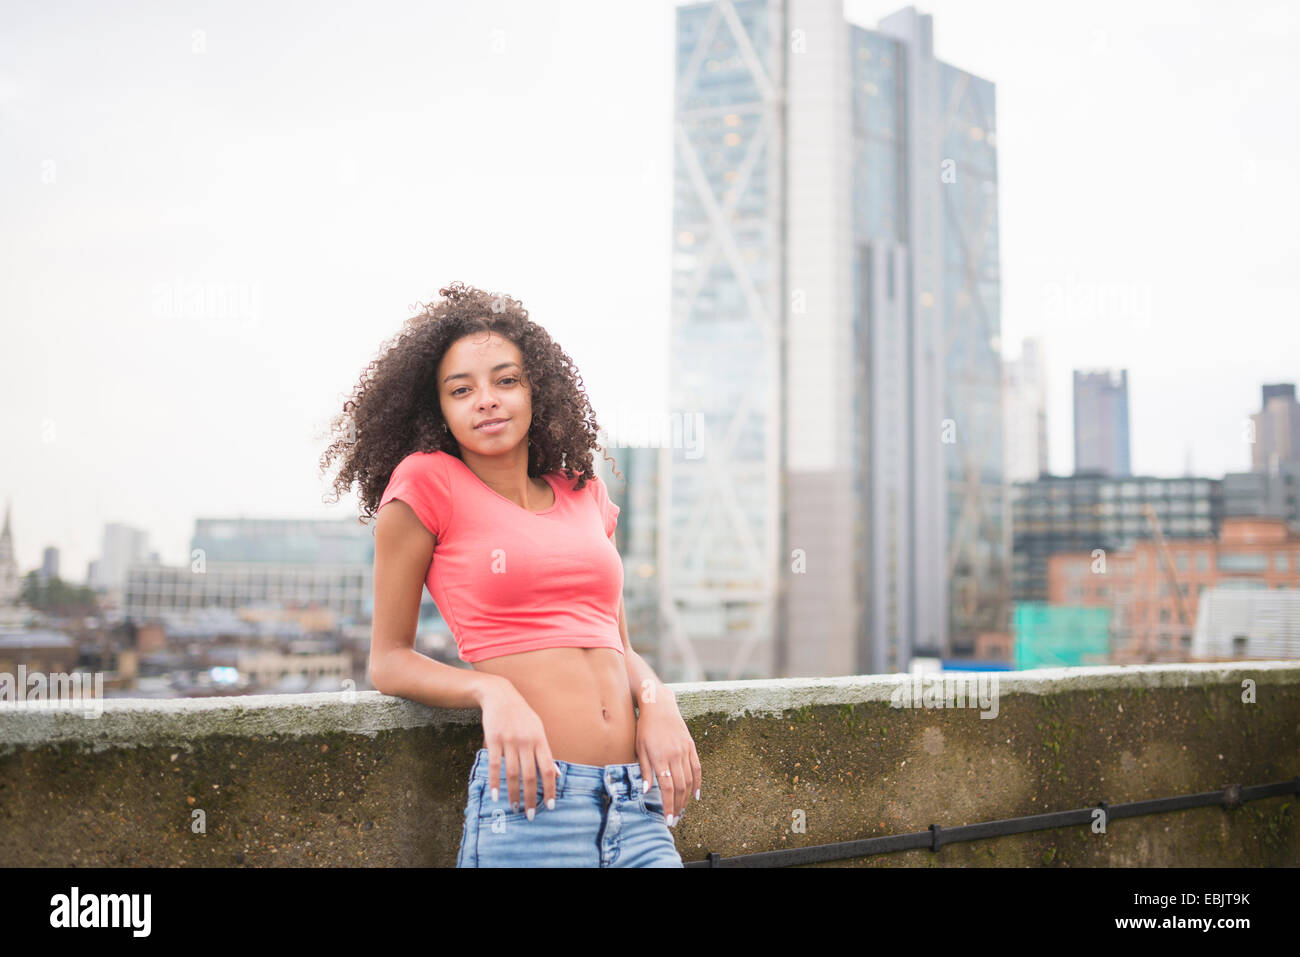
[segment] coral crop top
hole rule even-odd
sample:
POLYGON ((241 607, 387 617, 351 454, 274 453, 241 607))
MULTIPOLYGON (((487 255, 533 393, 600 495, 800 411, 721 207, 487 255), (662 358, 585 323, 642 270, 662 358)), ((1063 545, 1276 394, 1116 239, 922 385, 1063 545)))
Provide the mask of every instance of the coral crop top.
POLYGON ((624 653, 618 619, 623 583, 622 559, 609 537, 616 526, 619 507, 610 501, 604 484, 597 476, 578 491, 561 470, 543 476, 556 493, 553 506, 533 513, 489 488, 459 457, 438 451, 410 453, 395 467, 378 508, 397 498, 407 503, 437 541, 425 584, 455 638, 460 660, 470 663, 503 655, 555 647, 606 647, 624 653))

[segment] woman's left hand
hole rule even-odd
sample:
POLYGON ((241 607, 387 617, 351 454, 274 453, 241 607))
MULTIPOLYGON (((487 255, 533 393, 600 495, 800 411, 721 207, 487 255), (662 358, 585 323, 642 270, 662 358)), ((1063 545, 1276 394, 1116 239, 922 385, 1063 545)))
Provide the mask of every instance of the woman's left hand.
POLYGON ((636 733, 636 750, 644 782, 654 782, 657 777, 669 826, 676 826, 692 793, 699 799, 702 771, 695 744, 676 704, 675 697, 660 694, 653 703, 640 702, 636 733))

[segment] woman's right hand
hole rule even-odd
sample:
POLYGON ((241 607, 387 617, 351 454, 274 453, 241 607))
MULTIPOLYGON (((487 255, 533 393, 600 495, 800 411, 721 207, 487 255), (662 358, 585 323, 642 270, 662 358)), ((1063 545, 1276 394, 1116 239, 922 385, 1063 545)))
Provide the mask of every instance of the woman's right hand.
POLYGON ((533 819, 536 808, 537 776, 540 769, 546 806, 554 810, 557 771, 541 719, 509 680, 504 679, 483 695, 481 706, 485 744, 489 752, 489 787, 494 801, 498 800, 497 792, 502 758, 505 762, 507 785, 506 797, 513 805, 513 796, 522 793, 522 802, 529 820, 533 819))

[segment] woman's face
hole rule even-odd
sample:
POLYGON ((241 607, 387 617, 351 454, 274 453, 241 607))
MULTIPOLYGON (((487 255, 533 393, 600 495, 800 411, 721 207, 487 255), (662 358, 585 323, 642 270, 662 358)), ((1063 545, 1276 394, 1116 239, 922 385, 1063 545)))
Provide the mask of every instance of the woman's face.
POLYGON ((485 331, 466 335, 452 344, 439 363, 437 378, 441 410, 454 438, 463 449, 485 456, 499 455, 511 451, 521 442, 526 443, 532 415, 530 393, 523 380, 522 355, 513 342, 495 333, 485 331), (489 420, 506 420, 485 428, 489 420))

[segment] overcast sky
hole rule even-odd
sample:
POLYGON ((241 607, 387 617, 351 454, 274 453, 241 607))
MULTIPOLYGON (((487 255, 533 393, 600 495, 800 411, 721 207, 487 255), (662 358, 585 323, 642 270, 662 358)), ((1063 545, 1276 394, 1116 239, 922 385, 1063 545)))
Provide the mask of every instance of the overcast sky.
MULTIPOLYGON (((328 422, 381 342, 442 285, 457 279, 517 296, 576 360, 600 418, 666 408, 670 266, 674 5, 667 0, 411 2, 8 3, 0 7, 0 447, 0 507, 11 500, 20 571, 38 566, 44 546, 59 547, 63 577, 81 581, 107 521, 144 527, 166 563, 185 561, 196 516, 356 517, 352 495, 331 506, 317 466, 328 422), (229 299, 196 312, 186 294, 195 284, 229 299)), ((1052 471, 1072 469, 1070 369, 1103 365, 1129 368, 1134 472, 1181 475, 1189 446, 1196 473, 1214 475, 1250 467, 1241 421, 1258 406, 1261 383, 1300 379, 1300 248, 1295 157, 1300 154, 1300 6, 1290 3, 1092 2, 1085 4, 940 0, 917 7, 934 15, 936 56, 997 84, 1004 351, 1015 355, 1022 335, 1045 335, 1049 366, 1052 471)), ((868 28, 902 4, 849 0, 847 19, 868 28)))

